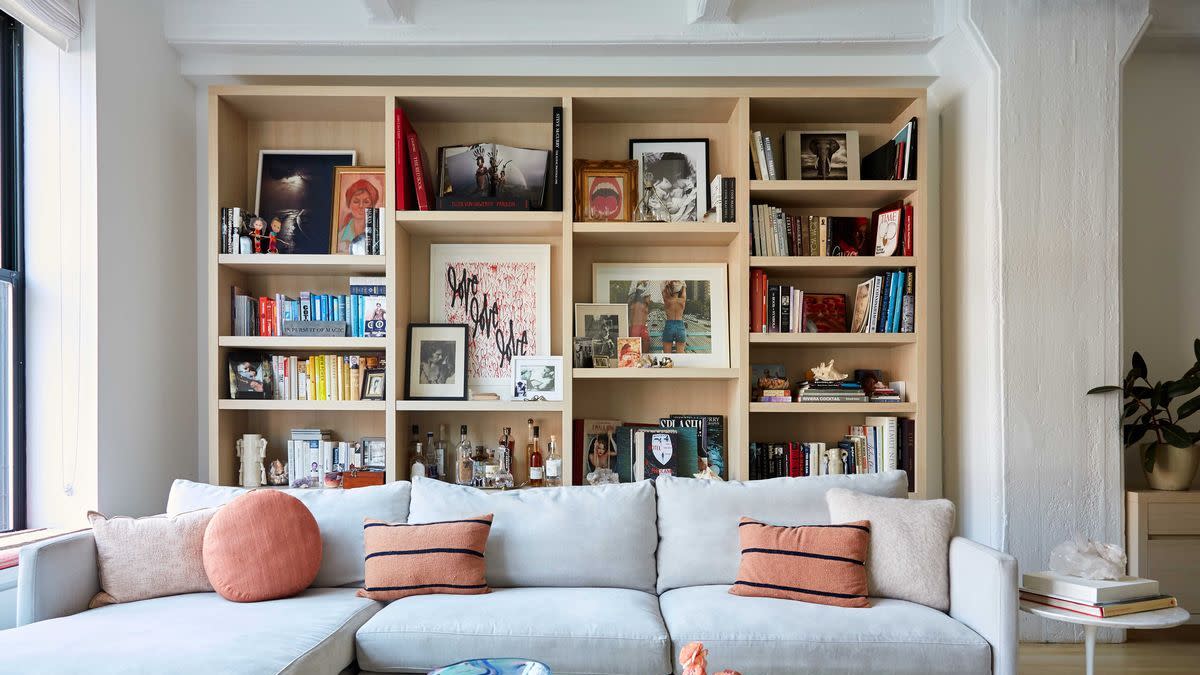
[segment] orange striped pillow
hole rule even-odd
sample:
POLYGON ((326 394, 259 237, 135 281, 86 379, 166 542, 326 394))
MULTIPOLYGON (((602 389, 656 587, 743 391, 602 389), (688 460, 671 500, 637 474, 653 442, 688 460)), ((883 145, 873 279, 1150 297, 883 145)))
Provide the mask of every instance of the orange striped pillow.
POLYGON ((390 523, 372 519, 364 519, 365 569, 365 587, 357 592, 359 596, 384 601, 422 594, 481 594, 490 592, 486 579, 485 549, 493 518, 492 514, 458 520, 421 524, 390 523))
POLYGON ((836 525, 819 525, 792 527, 772 526, 744 517, 739 522, 739 534, 742 554, 737 580, 728 592, 738 595, 798 600, 814 603, 848 607, 868 607, 867 573, 865 565, 870 535, 870 521, 859 521, 836 525))

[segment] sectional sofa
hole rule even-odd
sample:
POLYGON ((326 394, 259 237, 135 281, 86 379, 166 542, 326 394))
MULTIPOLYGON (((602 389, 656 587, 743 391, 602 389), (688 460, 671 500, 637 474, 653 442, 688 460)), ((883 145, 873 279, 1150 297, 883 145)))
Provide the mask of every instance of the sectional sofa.
MULTIPOLYGON (((98 585, 95 543, 86 531, 25 548, 21 553, 17 628, 0 632, 0 672, 261 674, 265 673, 420 672, 470 657, 524 656, 546 662, 556 674, 659 674, 682 671, 676 660, 681 646, 699 640, 708 648, 711 669, 734 668, 748 675, 780 673, 1016 673, 1016 567, 1013 558, 959 537, 951 542, 949 556, 951 606, 948 613, 900 600, 874 599, 869 609, 854 609, 728 594, 739 564, 737 522, 741 515, 784 525, 829 523, 824 491, 838 486, 876 495, 904 497, 903 472, 882 474, 718 483, 681 478, 601 487, 557 488, 488 493, 423 479, 349 491, 293 491, 311 509, 322 531, 324 556, 314 587, 291 599, 248 604, 231 603, 212 593, 180 595, 85 610, 98 585), (488 595, 420 595, 384 604, 355 596, 363 571, 362 518, 428 522, 494 512, 495 518, 487 546, 488 595)), ((243 491, 176 480, 167 503, 168 514, 219 505, 243 491)))

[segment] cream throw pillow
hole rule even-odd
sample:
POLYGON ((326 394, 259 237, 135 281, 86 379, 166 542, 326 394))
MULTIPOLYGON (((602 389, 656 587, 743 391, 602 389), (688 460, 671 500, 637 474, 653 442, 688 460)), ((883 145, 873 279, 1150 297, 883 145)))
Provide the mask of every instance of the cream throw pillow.
POLYGON ((141 518, 119 517, 110 518, 92 511, 88 515, 96 542, 101 591, 89 602, 89 608, 180 594, 214 591, 204 570, 202 555, 204 532, 217 509, 204 509, 169 517, 159 516, 141 518))
POLYGON ((948 499, 920 500, 880 497, 854 492, 840 487, 827 490, 826 498, 833 524, 865 520, 869 521, 871 532, 867 566, 869 593, 873 596, 906 600, 944 611, 949 610, 949 575, 948 552, 955 519, 955 507, 948 499))

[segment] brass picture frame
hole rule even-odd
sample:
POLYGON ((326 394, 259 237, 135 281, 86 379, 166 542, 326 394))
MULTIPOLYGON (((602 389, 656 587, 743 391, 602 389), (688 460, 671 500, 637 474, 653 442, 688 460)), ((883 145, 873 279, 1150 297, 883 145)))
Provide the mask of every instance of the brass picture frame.
POLYGON ((637 196, 636 185, 638 166, 637 160, 591 160, 577 159, 574 163, 574 174, 575 220, 581 222, 632 222, 637 196))

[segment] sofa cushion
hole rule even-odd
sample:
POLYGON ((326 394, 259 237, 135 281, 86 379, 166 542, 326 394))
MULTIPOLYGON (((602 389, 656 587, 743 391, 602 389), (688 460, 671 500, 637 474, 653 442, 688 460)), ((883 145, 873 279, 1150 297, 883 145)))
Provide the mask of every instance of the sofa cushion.
POLYGON ((100 675, 162 673, 177 675, 242 675, 336 673, 354 661, 354 633, 381 607, 380 603, 356 597, 354 589, 310 589, 292 598, 251 604, 232 603, 213 593, 181 595, 108 606, 0 632, 0 663, 19 664, 29 672, 100 675))
POLYGON ((830 523, 824 492, 831 488, 842 487, 873 495, 899 497, 906 496, 907 482, 905 472, 893 471, 880 474, 840 475, 798 478, 781 478, 743 482, 723 482, 667 477, 654 480, 657 493, 659 547, 657 559, 658 577, 657 588, 660 593, 673 588, 711 584, 731 584, 736 580, 740 559, 738 524, 742 516, 780 526, 830 523))
POLYGON ((869 607, 866 562, 870 533, 869 523, 865 521, 836 525, 781 527, 769 525, 744 517, 739 524, 741 562, 737 580, 729 591, 733 594, 750 597, 768 597, 848 607, 869 607))
MULTIPOLYGON (((317 587, 328 587, 360 584, 364 577, 364 543, 362 525, 365 518, 375 518, 392 522, 407 521, 411 484, 405 481, 348 490, 330 489, 294 489, 282 490, 303 502, 313 514, 321 531, 323 554, 321 565, 313 585, 317 587)), ((244 488, 216 486, 175 479, 167 501, 167 515, 203 508, 219 506, 246 492, 244 488)))
POLYGON ((202 553, 204 533, 215 512, 210 508, 169 517, 156 516, 141 518, 118 517, 110 518, 95 512, 88 513, 96 544, 97 566, 102 590, 90 601, 89 608, 111 604, 193 592, 208 592, 214 590, 204 570, 202 553))
POLYGON ((358 590, 359 596, 385 601, 426 594, 481 594, 489 592, 486 577, 486 545, 493 518, 491 513, 470 518, 426 524, 399 524, 369 519, 364 524, 366 575, 363 589, 358 590))
POLYGON ((899 600, 872 598, 870 608, 847 608, 770 598, 746 597, 729 594, 726 584, 674 589, 661 595, 661 610, 673 642, 673 655, 689 642, 701 641, 709 651, 708 662, 710 671, 728 668, 755 675, 786 674, 801 672, 866 673, 870 672, 911 673, 925 675, 943 673, 991 673, 991 647, 982 637, 947 615, 922 605, 899 600))
POLYGON ((607 587, 654 591, 657 534, 654 488, 650 481, 618 485, 561 487, 488 493, 484 491, 417 477, 413 483, 409 523, 423 523, 464 518, 483 513, 495 514, 487 548, 487 582, 493 587, 607 587))
POLYGON ((358 665, 367 672, 424 672, 465 659, 516 655, 546 663, 555 675, 615 673, 670 673, 670 640, 658 609, 658 597, 641 591, 607 588, 500 588, 487 595, 416 595, 392 602, 357 632, 358 665))

